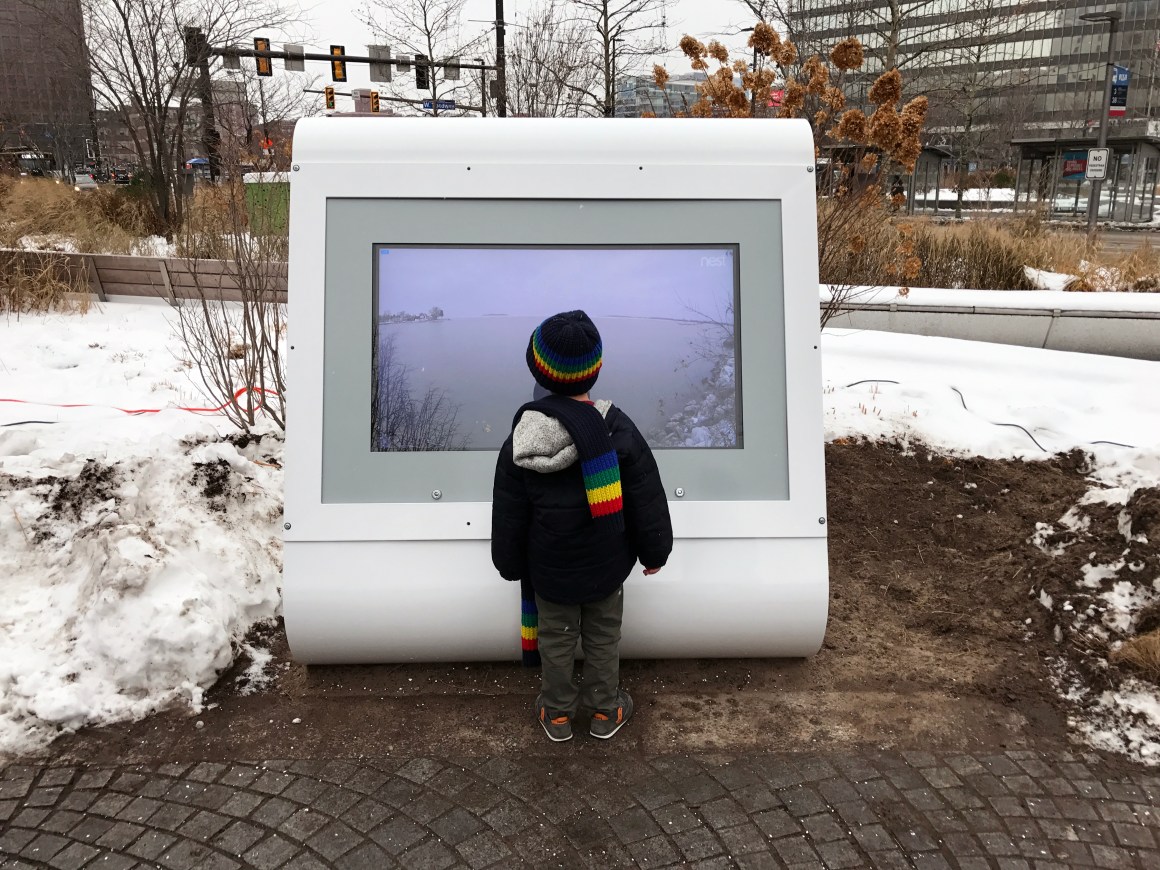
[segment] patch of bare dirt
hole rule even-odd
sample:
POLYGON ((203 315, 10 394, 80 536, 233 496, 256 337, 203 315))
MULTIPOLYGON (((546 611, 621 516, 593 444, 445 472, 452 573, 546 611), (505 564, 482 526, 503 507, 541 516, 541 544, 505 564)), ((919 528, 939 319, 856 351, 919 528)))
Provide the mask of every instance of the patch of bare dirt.
MULTIPOLYGON (((831 611, 824 649, 811 660, 683 660, 623 662, 621 679, 637 700, 637 720, 608 747, 584 740, 575 751, 612 753, 861 747, 981 749, 1065 744, 1067 725, 1044 662, 1058 653, 1044 609, 1029 591, 1059 569, 1054 558, 1029 541, 1038 523, 1059 519, 1087 490, 1082 454, 1033 463, 943 457, 883 444, 852 443, 827 446, 830 529, 831 611)), ((243 696, 237 679, 250 663, 240 659, 207 696, 214 706, 194 718, 179 710, 132 725, 90 730, 58 741, 48 752, 60 759, 137 760, 368 756, 395 753, 457 754, 548 751, 529 714, 539 679, 515 663, 425 664, 308 668, 293 662, 280 629, 272 641, 274 687, 265 693, 243 696)))

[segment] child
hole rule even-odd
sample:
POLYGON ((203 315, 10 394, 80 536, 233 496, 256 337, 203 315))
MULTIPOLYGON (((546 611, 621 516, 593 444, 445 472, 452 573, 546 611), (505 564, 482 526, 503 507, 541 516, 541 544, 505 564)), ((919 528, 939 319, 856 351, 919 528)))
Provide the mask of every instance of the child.
POLYGON ((572 719, 581 703, 594 711, 589 734, 602 740, 612 737, 632 716, 632 699, 619 685, 619 658, 624 582, 639 559, 646 575, 658 573, 672 550, 673 537, 666 496, 652 452, 631 419, 610 402, 588 398, 602 366, 602 343, 596 326, 582 310, 548 317, 532 334, 525 357, 535 379, 550 395, 520 407, 499 456, 494 482, 491 544, 493 563, 503 578, 531 584, 538 613, 538 640, 543 686, 533 709, 551 741, 566 741, 572 737, 572 719), (573 674, 578 639, 585 656, 583 700, 573 674))

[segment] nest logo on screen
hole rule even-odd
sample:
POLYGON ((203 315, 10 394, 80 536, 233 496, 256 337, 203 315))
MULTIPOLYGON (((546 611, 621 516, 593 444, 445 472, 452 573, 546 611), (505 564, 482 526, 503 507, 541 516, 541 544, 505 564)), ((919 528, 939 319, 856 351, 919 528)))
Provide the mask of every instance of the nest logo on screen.
POLYGON ((726 253, 714 256, 701 256, 699 265, 703 268, 712 268, 723 267, 732 265, 732 251, 727 251, 726 253))

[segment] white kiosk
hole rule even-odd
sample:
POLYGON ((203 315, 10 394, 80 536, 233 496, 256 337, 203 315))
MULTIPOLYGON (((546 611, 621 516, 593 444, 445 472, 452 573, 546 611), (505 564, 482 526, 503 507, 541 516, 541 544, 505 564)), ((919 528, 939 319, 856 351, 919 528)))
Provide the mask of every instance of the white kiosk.
POLYGON ((668 567, 653 577, 635 571, 627 582, 622 654, 627 657, 809 656, 820 649, 827 617, 828 589, 813 142, 805 121, 696 120, 416 119, 305 119, 296 126, 291 184, 289 382, 292 393, 286 460, 284 614, 291 651, 306 664, 519 659, 520 589, 497 576, 489 557, 490 499, 496 456, 517 408, 534 394, 524 354, 532 328, 549 314, 582 307, 604 336, 604 368, 593 394, 626 409, 653 446, 669 497, 676 541, 668 567))

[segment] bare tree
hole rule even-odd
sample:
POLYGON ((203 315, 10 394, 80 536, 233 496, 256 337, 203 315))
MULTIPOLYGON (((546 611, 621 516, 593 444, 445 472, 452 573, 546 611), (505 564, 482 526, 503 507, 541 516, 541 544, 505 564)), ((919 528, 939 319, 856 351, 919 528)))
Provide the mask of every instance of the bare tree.
POLYGON ((585 25, 585 42, 592 51, 597 74, 587 92, 588 102, 598 114, 611 117, 615 113, 616 91, 616 76, 626 68, 631 68, 643 58, 664 52, 665 48, 661 40, 669 0, 569 0, 579 18, 585 25))
POLYGON ((285 429, 286 382, 282 347, 286 329, 285 292, 287 272, 287 237, 251 220, 239 167, 230 164, 235 155, 229 149, 223 153, 224 181, 208 189, 190 213, 177 243, 184 254, 183 268, 192 286, 187 291, 192 298, 175 300, 177 317, 173 327, 186 352, 189 367, 206 394, 235 426, 248 432, 263 418, 285 429))
POLYGON ((597 81, 598 65, 591 41, 585 38, 586 23, 569 15, 567 7, 557 0, 547 0, 531 10, 525 18, 527 23, 516 30, 508 43, 506 55, 507 108, 512 114, 533 117, 571 117, 596 114, 591 98, 597 81))
MULTIPOLYGON (((462 79, 459 67, 445 65, 452 58, 468 58, 484 49, 484 37, 467 38, 462 32, 463 8, 467 0, 367 0, 359 13, 362 20, 377 38, 389 45, 393 56, 423 57, 440 65, 427 67, 429 91, 418 91, 418 100, 432 100, 432 115, 443 114, 438 107, 440 100, 460 100, 473 94, 475 89, 468 79, 462 79)), ((413 81, 408 83, 400 78, 390 89, 394 97, 415 101, 416 88, 413 81)))
POLYGON ((321 112, 318 102, 302 92, 304 88, 316 88, 319 76, 304 79, 298 75, 259 77, 253 69, 231 72, 228 78, 218 79, 216 85, 215 106, 222 137, 222 148, 233 149, 232 162, 240 166, 251 165, 259 169, 285 169, 289 161, 289 130, 292 121, 321 112), (268 150, 263 144, 268 141, 272 143, 268 150))
POLYGON ((79 21, 70 13, 71 8, 50 0, 22 0, 42 14, 46 25, 76 35, 87 47, 87 57, 76 58, 75 62, 89 66, 97 106, 110 111, 128 129, 160 231, 171 237, 181 223, 183 210, 180 181, 181 166, 186 156, 196 98, 197 78, 186 64, 183 28, 190 25, 201 27, 211 44, 232 44, 263 28, 281 28, 294 20, 294 14, 279 0, 81 0, 82 17, 79 21))

